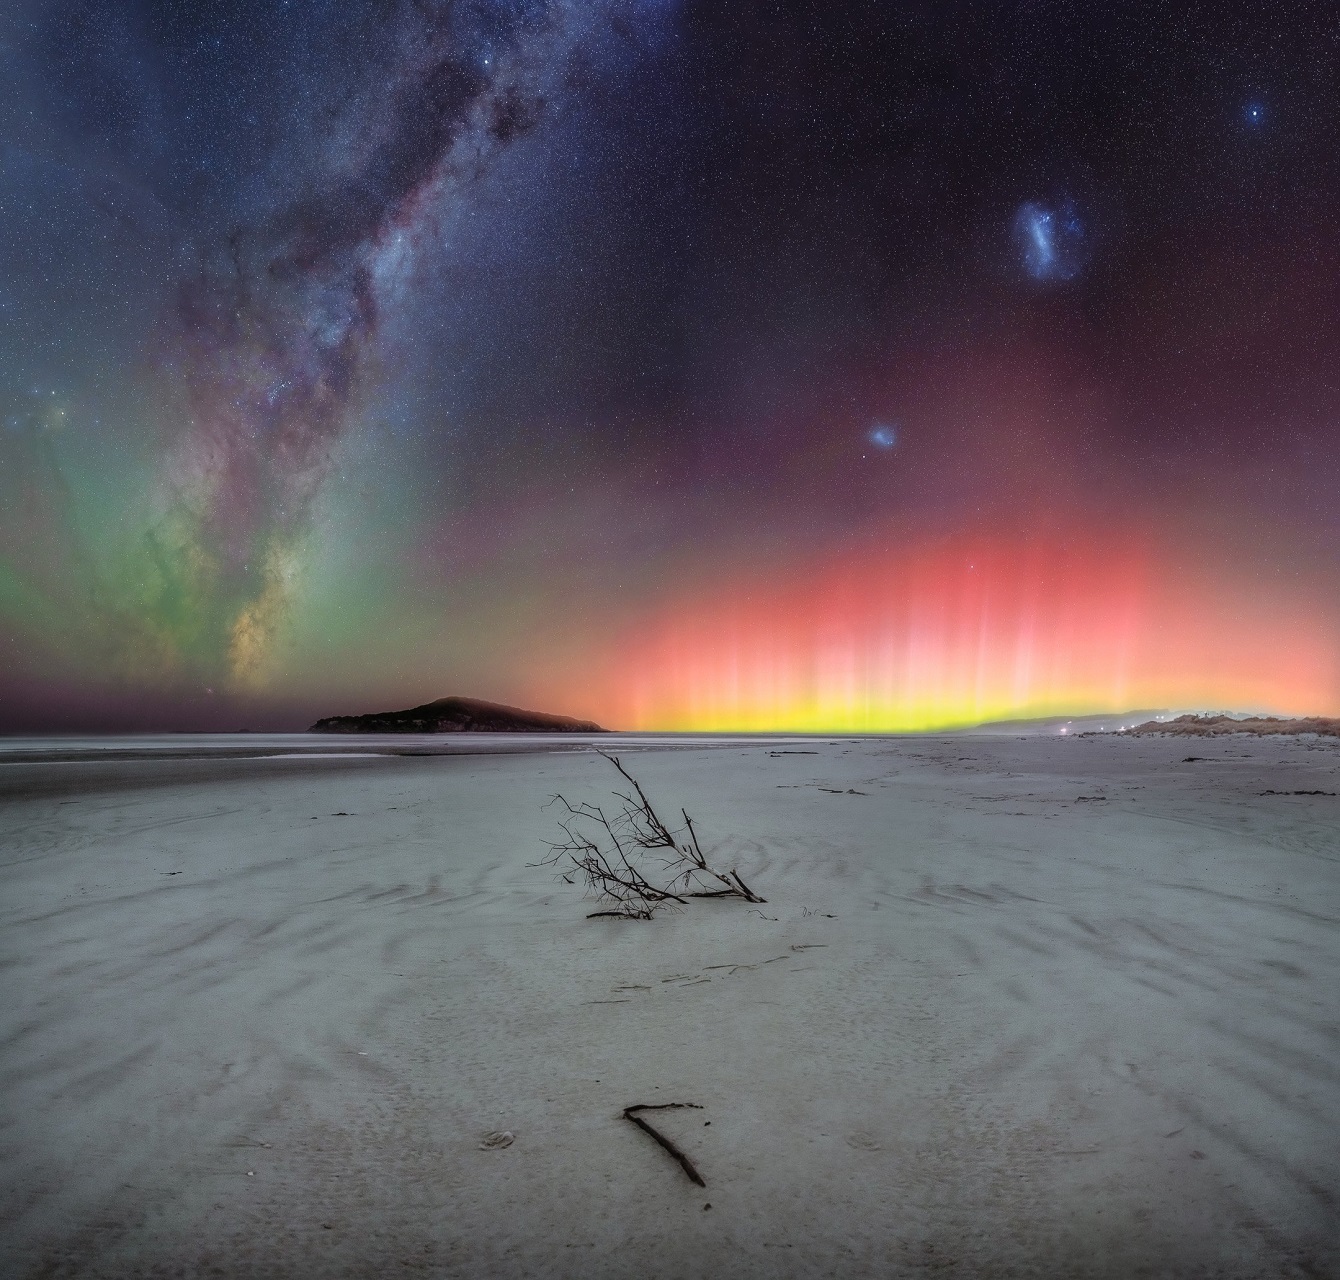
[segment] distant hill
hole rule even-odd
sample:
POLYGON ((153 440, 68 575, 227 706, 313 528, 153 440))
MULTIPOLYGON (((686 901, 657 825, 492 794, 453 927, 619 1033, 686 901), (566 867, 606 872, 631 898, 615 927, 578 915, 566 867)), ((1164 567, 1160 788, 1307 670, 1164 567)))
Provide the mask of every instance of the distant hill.
POLYGON ((1050 716, 1022 718, 985 722, 961 731, 975 735, 988 734, 1015 735, 1024 734, 1043 735, 1056 734, 1079 735, 1094 731, 1121 730, 1163 713, 1152 708, 1119 712, 1096 713, 1068 716, 1050 716))
POLYGON ((1270 717, 1248 717, 1238 718, 1226 715, 1192 715, 1188 714, 1169 721, 1151 721, 1123 731, 1129 735, 1167 734, 1181 736, 1217 736, 1238 733, 1244 733, 1256 735, 1313 733, 1318 735, 1340 737, 1340 719, 1316 717, 1289 719, 1270 717))
POLYGON ((431 734, 461 732, 548 732, 597 733, 606 731, 595 723, 463 697, 446 697, 410 709, 361 715, 328 717, 318 720, 309 731, 316 733, 382 733, 431 734))

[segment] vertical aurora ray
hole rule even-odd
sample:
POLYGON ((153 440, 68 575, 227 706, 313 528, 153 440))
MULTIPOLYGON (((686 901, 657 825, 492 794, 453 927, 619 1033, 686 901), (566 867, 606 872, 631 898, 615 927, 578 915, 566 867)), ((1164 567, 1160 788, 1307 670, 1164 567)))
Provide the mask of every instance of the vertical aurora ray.
POLYGON ((1008 718, 1165 707, 1258 708, 1299 714, 1340 708, 1340 657, 1335 620, 1320 606, 1267 604, 1249 583, 1216 583, 1204 575, 1169 572, 1151 544, 1079 538, 1058 541, 958 537, 930 545, 815 561, 788 572, 730 583, 705 599, 675 601, 657 608, 630 629, 607 668, 594 697, 608 722, 626 727, 688 730, 911 731, 1008 718))

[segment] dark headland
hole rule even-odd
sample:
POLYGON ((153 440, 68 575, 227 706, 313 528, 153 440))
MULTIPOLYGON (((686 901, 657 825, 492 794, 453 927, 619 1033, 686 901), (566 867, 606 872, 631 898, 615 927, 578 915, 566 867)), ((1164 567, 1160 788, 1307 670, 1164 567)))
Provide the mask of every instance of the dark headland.
POLYGON ((445 697, 410 709, 348 716, 333 716, 318 720, 309 731, 320 733, 386 733, 429 734, 463 732, 547 732, 596 733, 607 731, 595 723, 547 713, 531 711, 464 697, 445 697))

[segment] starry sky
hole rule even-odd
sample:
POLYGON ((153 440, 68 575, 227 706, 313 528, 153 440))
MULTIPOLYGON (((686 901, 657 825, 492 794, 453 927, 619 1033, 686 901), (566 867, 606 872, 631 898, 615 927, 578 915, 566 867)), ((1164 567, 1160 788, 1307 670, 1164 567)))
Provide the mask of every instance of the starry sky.
POLYGON ((1340 14, 1332 4, 571 0, 9 0, 0 13, 0 731, 301 728, 319 716, 401 707, 456 693, 578 715, 621 728, 895 730, 1145 707, 1340 715, 1340 14))

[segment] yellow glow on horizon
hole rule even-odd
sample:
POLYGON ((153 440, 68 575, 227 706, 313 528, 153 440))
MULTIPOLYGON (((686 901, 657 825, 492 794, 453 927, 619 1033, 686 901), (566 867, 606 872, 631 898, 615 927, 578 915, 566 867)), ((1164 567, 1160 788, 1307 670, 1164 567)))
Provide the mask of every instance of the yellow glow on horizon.
POLYGON ((1269 711, 1298 715, 1340 712, 1340 655, 1335 622, 1304 602, 1289 609, 1257 592, 1162 569, 1145 546, 1075 539, 1018 541, 960 538, 900 551, 818 561, 784 574, 725 584, 708 598, 678 599, 657 610, 621 639, 616 651, 591 666, 601 673, 590 692, 596 718, 618 728, 678 731, 900 732, 962 727, 994 720, 1121 713, 1136 708, 1191 707, 1269 711))

